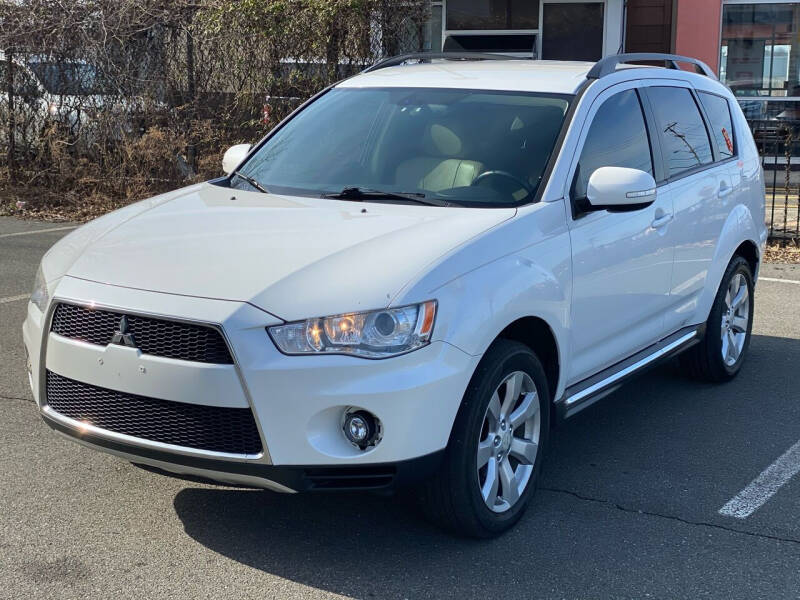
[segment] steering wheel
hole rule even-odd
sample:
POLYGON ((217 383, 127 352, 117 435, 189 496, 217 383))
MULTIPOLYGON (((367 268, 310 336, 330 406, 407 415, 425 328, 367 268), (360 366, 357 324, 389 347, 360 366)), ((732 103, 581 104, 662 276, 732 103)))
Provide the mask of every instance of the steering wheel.
POLYGON ((490 177, 504 177, 513 181, 521 186, 528 194, 528 196, 533 196, 534 191, 530 184, 518 177, 506 171, 500 170, 490 170, 482 173, 475 178, 469 186, 477 186, 482 181, 490 177))

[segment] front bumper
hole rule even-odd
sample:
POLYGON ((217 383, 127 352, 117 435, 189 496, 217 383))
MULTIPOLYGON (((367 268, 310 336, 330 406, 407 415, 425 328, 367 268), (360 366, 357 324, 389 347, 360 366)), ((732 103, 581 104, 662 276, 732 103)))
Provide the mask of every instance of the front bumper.
POLYGON ((347 488, 395 486, 410 480, 409 473, 425 474, 447 444, 462 395, 479 360, 446 343, 437 341, 415 352, 385 360, 369 360, 345 356, 284 356, 274 346, 264 328, 280 321, 247 303, 184 297, 115 287, 65 277, 56 287, 50 311, 44 316, 32 304, 22 330, 31 365, 31 385, 45 421, 59 432, 92 447, 159 469, 185 476, 197 476, 228 483, 292 491, 336 488, 331 482, 339 476, 347 488), (256 455, 227 455, 156 443, 76 423, 52 410, 47 403, 45 383, 47 370, 83 383, 152 398, 206 405, 251 408, 262 440, 263 453, 256 455), (59 300, 92 305, 121 311, 210 324, 221 328, 236 364, 219 367, 144 355, 129 348, 98 346, 62 338, 48 331, 52 309, 59 300), (382 440, 365 452, 350 444, 341 433, 341 418, 348 406, 370 411, 382 422, 382 440), (360 485, 371 479, 381 485, 360 485))
POLYGON ((255 461, 245 462, 233 462, 222 459, 195 457, 147 448, 110 439, 106 436, 89 433, 80 433, 43 412, 42 417, 46 424, 59 433, 90 448, 109 453, 159 473, 193 481, 222 483, 230 485, 269 489, 273 491, 288 493, 315 491, 391 490, 412 485, 427 478, 434 473, 441 463, 444 450, 413 459, 398 462, 371 465, 289 466, 273 465, 255 461))

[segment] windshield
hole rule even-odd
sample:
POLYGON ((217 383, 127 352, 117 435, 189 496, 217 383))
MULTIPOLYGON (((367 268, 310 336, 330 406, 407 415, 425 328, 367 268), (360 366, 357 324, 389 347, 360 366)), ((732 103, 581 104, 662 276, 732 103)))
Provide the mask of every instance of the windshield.
MULTIPOLYGON (((394 88, 367 89, 336 88, 323 95, 276 132, 240 170, 243 175, 254 180, 271 192, 317 196, 337 193, 349 188, 411 194, 461 205, 508 206, 532 201, 561 127, 569 102, 569 97, 544 94, 471 90, 394 88)), ((245 187, 252 186, 243 179, 234 177, 231 185, 245 187)))

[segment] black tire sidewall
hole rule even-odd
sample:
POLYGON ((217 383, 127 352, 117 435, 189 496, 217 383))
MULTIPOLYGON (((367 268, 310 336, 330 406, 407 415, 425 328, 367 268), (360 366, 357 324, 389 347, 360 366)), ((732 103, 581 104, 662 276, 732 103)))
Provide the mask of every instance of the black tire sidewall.
POLYGON ((742 257, 736 257, 728 266, 719 289, 707 323, 706 332, 706 345, 712 367, 726 378, 733 378, 740 370, 750 344, 752 328, 754 317, 754 287, 753 278, 749 264, 742 257), (727 365, 722 357, 722 342, 720 334, 723 314, 726 310, 725 295, 732 278, 738 274, 742 274, 745 278, 748 289, 749 314, 746 339, 742 351, 735 364, 731 366, 727 365))

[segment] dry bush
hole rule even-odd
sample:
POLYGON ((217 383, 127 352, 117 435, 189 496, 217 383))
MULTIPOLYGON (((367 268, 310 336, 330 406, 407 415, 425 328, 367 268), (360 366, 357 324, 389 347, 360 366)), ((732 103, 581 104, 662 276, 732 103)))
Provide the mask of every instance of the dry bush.
POLYGON ((303 100, 330 83, 354 73, 387 54, 422 49, 428 5, 424 0, 177 0, 83 0, 66 3, 61 0, 0 0, 0 49, 12 57, 12 83, 0 76, 0 213, 21 212, 54 218, 87 218, 136 199, 220 175, 220 161, 225 148, 234 143, 256 141, 303 100), (25 95, 24 79, 31 73, 50 89, 25 95), (15 110, 9 111, 9 89, 15 110))

